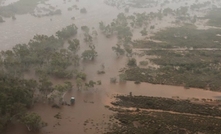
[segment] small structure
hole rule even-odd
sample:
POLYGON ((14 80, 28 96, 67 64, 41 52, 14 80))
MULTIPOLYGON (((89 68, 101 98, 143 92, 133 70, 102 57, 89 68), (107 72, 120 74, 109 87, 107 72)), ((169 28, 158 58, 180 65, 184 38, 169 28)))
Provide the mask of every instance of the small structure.
POLYGON ((75 102, 75 98, 73 97, 71 97, 70 102, 70 103, 72 106, 75 102))

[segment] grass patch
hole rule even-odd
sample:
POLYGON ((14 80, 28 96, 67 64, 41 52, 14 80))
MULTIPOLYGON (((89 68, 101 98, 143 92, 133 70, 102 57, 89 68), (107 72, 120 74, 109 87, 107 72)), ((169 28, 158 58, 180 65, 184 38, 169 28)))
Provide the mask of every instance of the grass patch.
POLYGON ((202 133, 211 134, 220 133, 221 129, 221 119, 213 117, 203 116, 205 115, 216 116, 214 115, 221 116, 221 110, 219 110, 218 106, 207 105, 201 104, 194 104, 187 100, 177 100, 157 97, 135 96, 134 97, 128 96, 117 96, 118 101, 112 104, 122 107, 120 108, 109 108, 117 113, 113 117, 121 123, 115 125, 108 133, 109 134, 133 133, 138 134, 146 134, 147 132, 150 134, 187 134, 187 133, 191 134, 202 133), (123 107, 135 107, 138 109, 134 110, 122 109, 123 107), (146 109, 166 110, 164 111, 143 111, 146 109), (140 111, 140 108, 145 109, 140 111), (165 112, 169 110, 171 112, 165 112), (199 115, 193 115, 197 113, 199 115), (180 113, 173 113, 178 112, 180 113), (192 114, 185 114, 190 113, 192 114))
POLYGON ((163 110, 168 111, 172 111, 182 113, 186 113, 202 115, 209 116, 220 116, 221 118, 221 111, 218 106, 208 105, 203 104, 199 104, 193 103, 188 100, 176 100, 168 98, 155 97, 141 96, 132 96, 134 97, 126 96, 117 96, 118 101, 114 102, 112 102, 113 105, 118 106, 129 107, 133 107, 147 109, 163 110))
POLYGON ((216 29, 200 30, 196 29, 192 26, 182 26, 184 27, 172 28, 168 28, 157 33, 156 34, 153 38, 157 40, 159 40, 165 43, 169 44, 173 47, 187 47, 200 48, 205 47, 203 48, 221 47, 221 38, 218 36, 216 35, 221 34, 221 30, 220 29, 216 29))
POLYGON ((138 80, 142 82, 147 82, 155 84, 162 84, 173 85, 198 88, 207 89, 215 91, 220 91, 221 87, 221 84, 219 80, 221 77, 220 69, 221 67, 220 63, 221 61, 221 52, 217 50, 217 51, 202 50, 182 51, 157 50, 151 50, 146 52, 147 55, 154 55, 158 57, 149 60, 155 64, 160 65, 160 68, 155 69, 151 68, 130 68, 124 72, 127 80, 137 81, 138 80))

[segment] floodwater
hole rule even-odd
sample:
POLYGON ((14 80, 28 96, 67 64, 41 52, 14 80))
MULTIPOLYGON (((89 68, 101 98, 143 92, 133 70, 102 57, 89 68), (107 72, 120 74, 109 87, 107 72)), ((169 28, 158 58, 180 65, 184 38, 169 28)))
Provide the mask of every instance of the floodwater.
MULTIPOLYGON (((114 99, 113 96, 119 94, 129 94, 130 91, 135 95, 142 95, 164 97, 170 98, 176 96, 183 99, 194 98, 201 98, 217 99, 221 97, 221 93, 219 92, 208 91, 200 89, 185 89, 182 87, 162 85, 155 85, 147 83, 142 83, 137 85, 132 82, 118 83, 114 84, 110 83, 110 78, 114 77, 118 78, 119 72, 120 69, 124 68, 128 60, 126 56, 118 58, 111 48, 117 43, 116 37, 107 38, 103 35, 100 32, 98 36, 93 42, 96 47, 96 51, 98 52, 98 57, 92 62, 81 62, 80 70, 83 70, 87 75, 87 79, 95 81, 100 80, 102 81, 102 85, 91 89, 79 91, 75 88, 66 94, 65 99, 67 102, 71 96, 75 96, 76 102, 74 106, 64 106, 60 109, 53 109, 47 104, 41 103, 36 105, 31 111, 38 113, 44 121, 48 123, 48 126, 42 129, 38 134, 44 134, 48 133, 55 134, 59 134, 64 133, 68 134, 73 133, 79 134, 88 133, 90 134, 95 133, 102 133, 106 132, 108 127, 116 121, 112 120, 108 119, 113 113, 103 106, 108 105, 114 99), (97 73, 103 63, 105 67, 105 74, 99 75, 97 73), (61 115, 62 119, 57 119, 53 117, 59 112, 61 115)), ((88 45, 83 40, 83 34, 80 29, 81 26, 86 25, 91 28, 93 27, 98 31, 99 22, 103 20, 106 24, 111 22, 120 12, 124 12, 124 9, 118 9, 104 4, 103 0, 80 0, 77 2, 74 0, 65 2, 61 0, 49 0, 48 3, 57 8, 62 10, 62 15, 38 18, 30 15, 17 15, 15 21, 10 18, 5 19, 6 22, 0 24, 0 38, 1 50, 11 49, 15 44, 22 43, 26 43, 37 34, 42 34, 51 35, 64 27, 73 23, 79 28, 77 38, 81 40, 81 52, 86 49, 88 49, 88 45), (80 14, 79 10, 68 11, 67 8, 72 6, 77 5, 80 9, 85 7, 88 10, 87 14, 80 14), (75 16, 75 21, 70 19, 75 16)), ((6 134, 31 134, 25 127, 18 124, 19 125, 14 125, 7 130, 6 134)), ((130 8, 130 15, 134 12, 143 12, 158 11, 158 8, 143 8, 142 9, 130 8)), ((159 30, 169 26, 169 21, 164 21, 162 22, 157 22, 159 28, 154 30, 159 30)), ((138 30, 134 30, 134 38, 143 38, 140 35, 138 30)), ((56 84, 61 82, 61 80, 53 80, 56 84)), ((70 81, 74 83, 74 79, 70 81)), ((167 18, 166 20, 172 20, 167 18)), ((155 21, 151 23, 157 23, 155 21)))

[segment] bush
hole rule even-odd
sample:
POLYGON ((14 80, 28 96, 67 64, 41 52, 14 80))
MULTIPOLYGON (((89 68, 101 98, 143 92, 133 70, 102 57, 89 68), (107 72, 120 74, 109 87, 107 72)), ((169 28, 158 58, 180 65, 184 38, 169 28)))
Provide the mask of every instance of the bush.
POLYGON ((87 12, 86 8, 82 8, 81 10, 80 8, 80 13, 87 13, 87 12))
POLYGON ((140 84, 142 82, 138 81, 133 82, 136 84, 140 84))
POLYGON ((139 64, 143 66, 147 66, 148 65, 148 61, 140 61, 140 63, 139 64))
POLYGON ((137 63, 135 58, 131 58, 130 60, 129 58, 127 65, 131 67, 137 66, 137 63))
POLYGON ((116 83, 117 81, 118 80, 114 77, 112 78, 110 78, 110 82, 112 83, 116 83))

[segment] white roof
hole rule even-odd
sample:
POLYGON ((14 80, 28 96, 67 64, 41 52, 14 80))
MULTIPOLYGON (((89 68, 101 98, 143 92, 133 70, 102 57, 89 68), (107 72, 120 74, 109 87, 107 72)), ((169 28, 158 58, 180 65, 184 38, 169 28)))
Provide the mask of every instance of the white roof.
POLYGON ((71 99, 76 99, 73 97, 71 97, 71 99))

